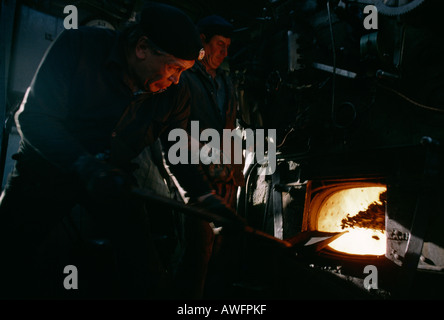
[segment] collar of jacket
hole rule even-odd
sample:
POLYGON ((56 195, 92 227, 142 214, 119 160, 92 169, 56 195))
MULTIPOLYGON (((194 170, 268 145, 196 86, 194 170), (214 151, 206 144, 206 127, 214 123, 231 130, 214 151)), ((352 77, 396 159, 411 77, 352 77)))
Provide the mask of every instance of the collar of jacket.
MULTIPOLYGON (((204 76, 208 78, 212 76, 207 72, 205 67, 202 62, 198 61, 197 60, 191 69, 190 67, 190 71, 197 73, 199 73, 204 76)), ((222 69, 220 67, 216 69, 216 75, 219 75, 223 73, 222 69)))

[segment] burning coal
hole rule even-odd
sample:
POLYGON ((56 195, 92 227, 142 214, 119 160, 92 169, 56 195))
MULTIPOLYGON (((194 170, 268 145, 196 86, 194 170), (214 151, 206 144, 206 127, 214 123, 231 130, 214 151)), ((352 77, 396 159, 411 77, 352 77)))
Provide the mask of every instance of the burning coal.
POLYGON ((348 213, 346 218, 342 219, 341 224, 341 229, 352 228, 363 228, 384 231, 385 229, 385 211, 387 191, 380 193, 379 202, 376 201, 370 204, 366 210, 360 211, 356 214, 352 216, 348 213))

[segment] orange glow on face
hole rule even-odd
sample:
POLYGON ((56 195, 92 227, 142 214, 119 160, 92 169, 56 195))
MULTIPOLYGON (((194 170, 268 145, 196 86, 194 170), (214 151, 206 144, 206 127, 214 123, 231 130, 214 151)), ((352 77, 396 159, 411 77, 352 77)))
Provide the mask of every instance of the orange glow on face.
MULTIPOLYGON (((335 232, 349 231, 328 245, 335 250, 351 254, 364 255, 383 255, 386 251, 386 239, 385 230, 380 230, 380 228, 373 228, 353 227, 349 225, 344 226, 342 223, 343 219, 354 217, 359 213, 368 209, 371 204, 377 204, 382 205, 380 198, 380 194, 386 191, 386 187, 364 187, 360 188, 352 188, 336 192, 327 198, 321 206, 320 209, 317 222, 317 227, 318 231, 335 232)), ((369 226, 378 224, 370 219, 364 222, 369 226)))

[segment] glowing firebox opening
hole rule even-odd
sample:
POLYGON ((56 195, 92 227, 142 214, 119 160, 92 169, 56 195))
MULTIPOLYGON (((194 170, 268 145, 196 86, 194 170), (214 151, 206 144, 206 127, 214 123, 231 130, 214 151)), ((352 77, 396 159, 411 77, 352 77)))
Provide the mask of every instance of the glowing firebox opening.
POLYGON ((341 225, 342 220, 347 217, 347 213, 350 217, 357 215, 360 211, 364 211, 374 202, 381 204, 380 198, 380 194, 387 190, 385 187, 364 187, 362 188, 352 188, 336 192, 327 198, 321 206, 317 221, 317 228, 319 231, 332 232, 339 232, 347 230, 348 232, 334 241, 329 245, 332 249, 350 254, 365 255, 383 255, 386 251, 386 240, 385 231, 365 228, 354 228, 348 227, 342 228, 341 225))

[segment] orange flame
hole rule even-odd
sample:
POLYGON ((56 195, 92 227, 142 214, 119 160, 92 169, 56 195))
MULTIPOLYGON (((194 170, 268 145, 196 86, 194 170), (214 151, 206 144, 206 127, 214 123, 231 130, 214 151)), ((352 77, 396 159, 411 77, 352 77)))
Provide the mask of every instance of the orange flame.
POLYGON ((385 231, 365 228, 352 228, 348 227, 342 230, 341 223, 342 219, 346 218, 347 214, 351 217, 368 208, 370 204, 375 202, 381 204, 379 195, 387 189, 384 187, 363 187, 361 188, 352 188, 336 192, 325 200, 320 209, 317 228, 319 231, 332 232, 340 232, 345 230, 349 231, 334 241, 329 245, 332 249, 350 254, 365 255, 381 255, 386 253, 386 238, 385 231))

